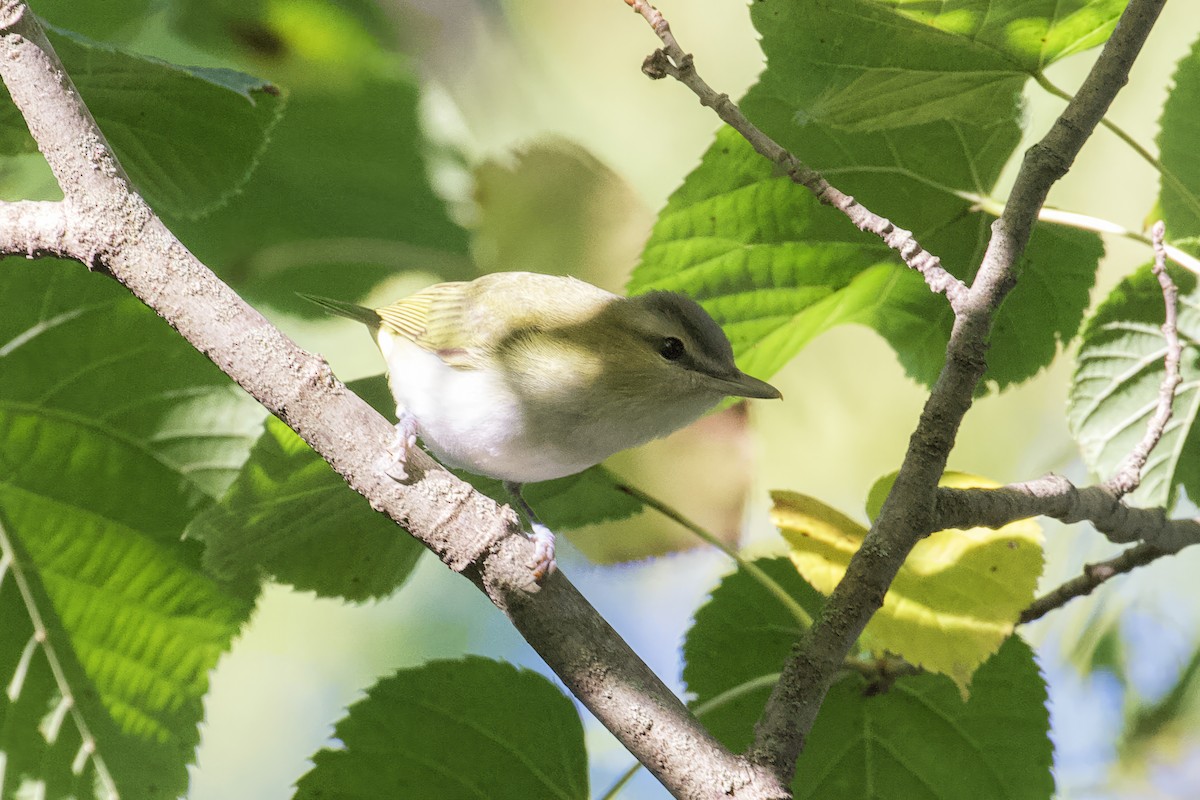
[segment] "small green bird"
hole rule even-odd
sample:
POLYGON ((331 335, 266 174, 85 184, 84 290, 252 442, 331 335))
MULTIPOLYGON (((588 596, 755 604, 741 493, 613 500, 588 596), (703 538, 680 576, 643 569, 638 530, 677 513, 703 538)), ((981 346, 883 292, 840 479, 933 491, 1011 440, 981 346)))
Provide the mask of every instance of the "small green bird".
POLYGON ((405 480, 405 461, 418 436, 442 463, 503 481, 531 525, 535 544, 534 575, 539 579, 555 570, 553 533, 541 523, 521 495, 521 484, 578 473, 615 453, 668 434, 692 422, 726 396, 771 399, 782 397, 778 389, 737 369, 731 345, 721 328, 699 304, 680 293, 659 291, 633 297, 618 296, 574 278, 505 271, 469 281, 436 284, 385 307, 373 309, 320 297, 302 295, 332 312, 370 326, 387 365, 389 386, 397 402, 397 435, 390 451, 396 462, 388 474, 405 480))

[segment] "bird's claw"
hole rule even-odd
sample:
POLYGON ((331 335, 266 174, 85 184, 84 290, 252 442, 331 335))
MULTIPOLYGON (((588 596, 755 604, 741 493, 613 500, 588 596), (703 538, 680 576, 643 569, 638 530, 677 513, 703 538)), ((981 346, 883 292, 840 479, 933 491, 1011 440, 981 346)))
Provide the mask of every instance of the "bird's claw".
POLYGON ((539 583, 554 572, 557 568, 555 556, 555 536, 545 525, 539 522, 531 523, 532 531, 530 538, 535 548, 533 558, 530 563, 535 581, 539 583))
POLYGON ((395 426, 393 438, 387 446, 386 451, 390 457, 390 461, 384 470, 385 474, 399 482, 405 482, 410 478, 407 468, 407 461, 409 453, 416 446, 417 426, 415 418, 405 411, 399 411, 399 420, 395 426))

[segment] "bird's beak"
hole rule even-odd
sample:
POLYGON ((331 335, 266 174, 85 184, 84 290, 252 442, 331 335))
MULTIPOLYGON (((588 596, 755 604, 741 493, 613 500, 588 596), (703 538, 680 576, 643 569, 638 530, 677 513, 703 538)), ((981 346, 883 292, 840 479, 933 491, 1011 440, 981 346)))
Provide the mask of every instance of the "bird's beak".
POLYGON ((782 394, 777 388, 766 382, 740 372, 734 377, 727 380, 728 394, 732 396, 761 399, 782 399, 782 394))

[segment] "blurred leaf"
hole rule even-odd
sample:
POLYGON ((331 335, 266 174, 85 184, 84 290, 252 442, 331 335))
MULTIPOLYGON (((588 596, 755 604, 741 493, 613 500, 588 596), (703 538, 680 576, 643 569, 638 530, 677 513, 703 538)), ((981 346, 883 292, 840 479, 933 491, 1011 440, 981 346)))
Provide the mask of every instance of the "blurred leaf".
POLYGON ((390 595, 406 581, 425 548, 390 519, 372 509, 366 499, 349 488, 339 475, 288 427, 272 416, 236 482, 221 501, 197 516, 188 527, 187 536, 205 541, 204 565, 223 579, 255 580, 263 573, 300 590, 311 590, 320 596, 359 601, 390 595))
POLYGON ((106 39, 120 32, 139 26, 144 20, 151 5, 151 0, 92 0, 88 3, 77 0, 36 0, 35 9, 39 17, 58 27, 76 32, 94 39, 106 39))
POLYGON ((541 675, 500 662, 470 656, 460 661, 439 661, 402 671, 377 683, 336 726, 335 735, 343 747, 322 750, 313 757, 314 766, 297 784, 296 800, 344 800, 391 797, 449 800, 556 798, 563 800, 588 799, 587 761, 581 721, 570 699, 541 675))
MULTIPOLYGON (((1165 342, 1160 329, 1165 313, 1163 293, 1148 264, 1121 282, 1099 306, 1085 328, 1069 398, 1068 425, 1091 472, 1107 480, 1146 431, 1146 425, 1155 408, 1164 371, 1165 342)), ((1180 485, 1193 497, 1200 497, 1200 432, 1195 425, 1200 408, 1200 294, 1194 274, 1173 268, 1170 273, 1179 289, 1178 331, 1183 347, 1180 369, 1183 380, 1176 392, 1173 415, 1145 467, 1139 489, 1131 497, 1143 506, 1173 506, 1180 485)))
MULTIPOLYGON (((269 84, 233 70, 179 67, 165 62, 120 51, 62 32, 46 31, 66 69, 134 184, 158 212, 185 217, 201 216, 226 203, 253 172, 283 105, 277 89, 269 84)), ((4 93, 0 108, 0 143, 7 153, 30 151, 33 145, 18 111, 4 93)))
POLYGON ((625 232, 636 223, 637 249, 644 235, 643 204, 626 181, 582 146, 566 139, 546 137, 531 142, 503 158, 494 158, 475 168, 475 197, 479 217, 473 228, 473 252, 480 271, 515 270, 582 276, 609 274, 616 263, 624 269, 637 252, 630 249, 625 232))
MULTIPOLYGON (((1174 87, 1168 94, 1159 123, 1160 129, 1157 140, 1164 174, 1160 193, 1161 217, 1166 222, 1166 231, 1172 241, 1200 235, 1200 199, 1197 195, 1197 189, 1200 185, 1200 156, 1195 145, 1200 138, 1200 40, 1196 40, 1188 55, 1178 63, 1173 79, 1174 87)), ((1147 227, 1157 220, 1157 216, 1148 222, 1147 227)))
POLYGON ((395 65, 396 57, 386 51, 393 45, 396 26, 379 5, 371 0, 173 0, 170 5, 171 25, 179 34, 212 52, 246 62, 255 71, 270 74, 272 79, 295 89, 314 84, 328 86, 366 72, 383 72, 395 65))
MULTIPOLYGON (((1024 520, 996 529, 943 530, 928 536, 915 546, 890 587, 881 608, 869 622, 862 637, 876 653, 892 652, 915 664, 953 679, 966 698, 973 674, 1011 634, 1020 612, 1032 602, 1043 564, 1041 528, 1034 521, 1024 520)), ((805 580, 822 593, 830 594, 844 574, 851 557, 859 550, 867 529, 811 497, 789 492, 775 491, 772 518, 791 547, 791 559, 805 580)), ((947 473, 939 484, 957 488, 998 486, 992 481, 959 473, 947 473)), ((881 479, 871 491, 868 512, 873 517, 895 478, 894 474, 881 479)))
MULTIPOLYGON (((899 677, 884 692, 855 675, 843 677, 829 691, 797 765, 793 790, 797 798, 878 798, 883 786, 888 797, 940 799, 946 797, 1001 800, 1049 798, 1053 790, 1052 757, 1045 688, 1028 646, 1014 635, 976 672, 970 702, 963 702, 950 679, 932 674, 899 677)), ((801 632, 789 614, 754 581, 741 572, 728 576, 699 611, 684 643, 684 677, 702 721, 727 746, 739 752, 752 740, 753 729, 785 659, 801 632)), ((814 613, 821 601, 783 558, 756 561, 814 613)))
POLYGON ((298 291, 351 299, 364 297, 376 284, 406 269, 430 272, 449 280, 475 276, 467 254, 468 235, 448 215, 444 200, 433 190, 426 158, 431 148, 420 126, 418 85, 387 37, 394 28, 377 4, 364 0, 264 0, 260 2, 179 0, 173 7, 173 24, 180 32, 288 88, 288 105, 259 167, 240 195, 227 207, 201 221, 173 220, 170 227, 197 255, 248 296, 311 319, 321 312, 295 296, 298 291))
POLYGON ((296 297, 297 291, 360 298, 382 279, 404 269, 432 270, 447 278, 463 277, 472 271, 465 257, 467 234, 449 219, 443 202, 434 194, 427 175, 416 109, 417 89, 408 79, 363 78, 359 83, 332 91, 294 91, 256 174, 229 205, 199 222, 175 221, 171 227, 195 253, 246 292, 279 308, 312 317, 321 311, 296 297))
POLYGON ((1137 708, 1127 717, 1121 739, 1121 749, 1128 751, 1135 751, 1153 744, 1158 736, 1168 729, 1181 723, 1189 710, 1189 705, 1193 705, 1200 685, 1200 650, 1196 650, 1181 671, 1175 683, 1160 700, 1137 708))
POLYGON ((53 797, 90 789, 96 763, 103 763, 123 798, 175 798, 185 791, 209 672, 249 614, 253 587, 218 585, 200 571, 200 546, 180 538, 190 516, 223 490, 246 455, 262 411, 166 325, 119 286, 70 265, 8 259, 0 270, 0 292, 8 308, 0 320, 0 503, 6 534, 0 574, 22 575, 26 588, 15 595, 0 582, 0 664, 6 684, 23 673, 29 682, 0 702, 0 749, 9 754, 4 787, 15 787, 24 777, 64 788, 53 797), (95 743, 94 762, 79 755, 84 777, 69 777, 86 726, 95 743), (50 713, 55 707, 68 715, 47 727, 50 713), (50 668, 51 650, 62 668, 61 679, 50 668), (73 698, 73 709, 58 702, 66 692, 73 698), (44 643, 32 638, 41 627, 47 632, 44 643))

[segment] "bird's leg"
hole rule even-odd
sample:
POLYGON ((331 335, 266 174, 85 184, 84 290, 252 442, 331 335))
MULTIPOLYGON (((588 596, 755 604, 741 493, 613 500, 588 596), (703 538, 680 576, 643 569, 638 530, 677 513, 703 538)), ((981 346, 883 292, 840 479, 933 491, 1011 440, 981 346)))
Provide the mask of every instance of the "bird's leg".
POLYGON ((531 563, 535 580, 539 582, 545 577, 554 572, 556 568, 555 551, 555 536, 551 530, 540 521, 521 493, 522 484, 505 480, 504 485, 520 512, 528 519, 531 529, 530 538, 535 547, 534 559, 531 563))
POLYGON ((397 408, 398 419, 393 437, 386 450, 392 460, 385 469, 385 473, 395 480, 402 482, 408 480, 407 463, 408 453, 415 447, 417 434, 417 420, 407 409, 397 408))

